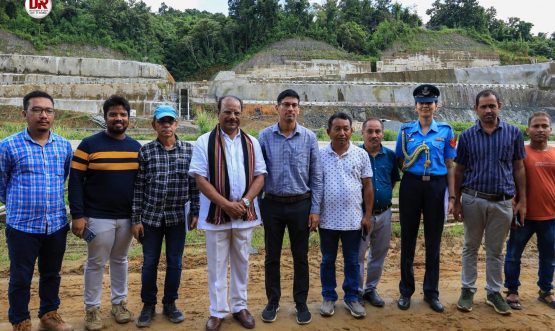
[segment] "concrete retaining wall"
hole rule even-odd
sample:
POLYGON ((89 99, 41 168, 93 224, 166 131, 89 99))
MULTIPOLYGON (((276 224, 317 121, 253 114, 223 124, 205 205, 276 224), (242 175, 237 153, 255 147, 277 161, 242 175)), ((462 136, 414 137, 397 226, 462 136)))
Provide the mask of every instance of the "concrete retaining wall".
POLYGON ((489 53, 470 51, 444 50, 426 50, 428 51, 417 53, 409 53, 397 52, 389 56, 382 56, 381 60, 376 62, 376 68, 378 72, 400 71, 421 70, 435 69, 456 68, 495 66, 500 64, 499 56, 493 52, 489 53))
POLYGON ((156 78, 165 80, 172 77, 162 65, 132 61, 90 58, 78 58, 64 57, 42 56, 10 54, 0 54, 0 72, 25 74, 23 73, 32 73, 75 76, 132 78, 136 77, 145 78, 156 78))

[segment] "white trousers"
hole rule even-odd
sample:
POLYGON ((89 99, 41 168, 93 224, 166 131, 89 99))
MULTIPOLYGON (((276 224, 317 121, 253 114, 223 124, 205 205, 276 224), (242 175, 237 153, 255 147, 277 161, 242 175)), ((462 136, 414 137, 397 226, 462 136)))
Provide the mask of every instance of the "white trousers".
POLYGON ((252 235, 252 228, 246 229, 210 230, 205 231, 208 266, 208 279, 210 303, 210 315, 215 317, 222 318, 226 317, 230 312, 235 313, 247 308, 248 261, 252 235), (228 283, 227 279, 228 269, 228 263, 230 267, 230 295, 231 311, 228 302, 228 283))
POLYGON ((85 267, 84 276, 85 281, 84 296, 84 302, 87 309, 93 307, 99 307, 101 302, 102 286, 104 270, 107 261, 110 260, 110 274, 111 300, 112 304, 118 304, 123 300, 127 298, 128 290, 128 252, 132 238, 130 219, 108 219, 88 218, 88 227, 97 235, 88 245, 88 255, 85 267))

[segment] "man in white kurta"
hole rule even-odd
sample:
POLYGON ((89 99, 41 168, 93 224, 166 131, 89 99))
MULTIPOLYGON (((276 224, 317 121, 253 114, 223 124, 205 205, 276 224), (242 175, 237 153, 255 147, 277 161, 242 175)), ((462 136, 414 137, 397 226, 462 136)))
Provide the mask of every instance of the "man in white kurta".
POLYGON ((208 331, 219 329, 223 319, 231 312, 244 328, 254 328, 254 319, 247 309, 248 258, 253 228, 261 223, 260 213, 256 196, 263 186, 266 167, 258 141, 239 129, 242 101, 235 96, 223 96, 218 103, 218 116, 219 124, 214 130, 199 137, 194 148, 189 174, 195 177, 200 191, 200 207, 198 228, 206 231, 206 249, 208 264, 208 276, 210 303, 210 317, 206 325, 208 331), (229 263, 231 272, 229 289, 232 302, 228 303, 227 267, 229 263))

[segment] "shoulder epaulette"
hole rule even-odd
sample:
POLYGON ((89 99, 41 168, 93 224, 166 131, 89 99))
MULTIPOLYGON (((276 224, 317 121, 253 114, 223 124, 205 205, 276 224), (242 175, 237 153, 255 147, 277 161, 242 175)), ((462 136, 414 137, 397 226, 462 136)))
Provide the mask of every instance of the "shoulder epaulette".
POLYGON ((436 122, 438 126, 446 126, 451 128, 451 125, 449 123, 440 121, 438 121, 436 122))

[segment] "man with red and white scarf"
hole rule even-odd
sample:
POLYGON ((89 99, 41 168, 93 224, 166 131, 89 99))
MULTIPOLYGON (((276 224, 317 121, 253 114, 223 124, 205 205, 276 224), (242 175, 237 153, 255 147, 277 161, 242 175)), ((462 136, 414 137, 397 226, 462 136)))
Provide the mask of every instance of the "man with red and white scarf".
POLYGON ((214 130, 199 137, 195 146, 188 175, 195 177, 200 193, 200 208, 198 228, 205 230, 210 304, 210 316, 206 325, 206 331, 218 330, 224 318, 230 313, 238 320, 243 327, 250 329, 255 327, 255 320, 247 309, 248 260, 253 228, 261 223, 260 213, 256 197, 263 186, 266 167, 259 143, 255 138, 247 134, 239 128, 243 102, 237 97, 228 95, 220 98, 218 102, 218 124, 214 130), (228 302, 227 269, 229 263, 231 272, 230 286, 231 306, 228 302))

